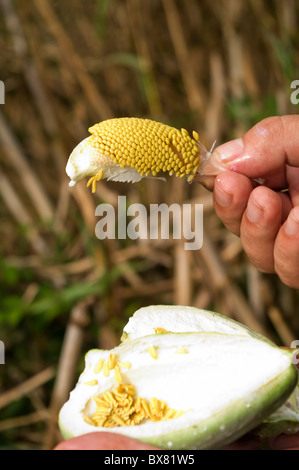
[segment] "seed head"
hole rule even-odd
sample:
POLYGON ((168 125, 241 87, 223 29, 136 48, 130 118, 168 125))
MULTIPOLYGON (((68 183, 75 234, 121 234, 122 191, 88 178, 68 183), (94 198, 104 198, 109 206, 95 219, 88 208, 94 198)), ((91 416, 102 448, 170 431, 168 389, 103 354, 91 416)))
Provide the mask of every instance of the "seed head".
POLYGON ((70 186, 74 185, 85 177, 90 177, 87 186, 92 186, 92 191, 95 192, 97 182, 102 179, 123 182, 136 182, 146 177, 154 177, 162 172, 182 178, 187 176, 190 183, 197 174, 203 160, 208 153, 198 140, 198 134, 193 131, 193 139, 185 129, 178 130, 168 125, 147 119, 133 118, 116 118, 101 122, 89 128, 91 136, 85 139, 75 148, 70 156, 66 167, 66 171, 71 180, 70 186))

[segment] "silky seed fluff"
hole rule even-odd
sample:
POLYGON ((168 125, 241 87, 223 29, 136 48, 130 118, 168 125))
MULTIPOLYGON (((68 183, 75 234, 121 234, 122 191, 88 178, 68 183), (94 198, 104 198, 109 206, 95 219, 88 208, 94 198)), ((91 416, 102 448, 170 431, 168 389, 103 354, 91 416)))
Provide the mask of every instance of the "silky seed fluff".
POLYGON ((147 119, 133 118, 116 118, 100 122, 89 128, 91 135, 87 140, 86 144, 98 149, 105 155, 111 158, 114 164, 123 168, 127 166, 134 168, 143 176, 151 175, 156 176, 160 171, 167 172, 171 175, 175 174, 176 176, 181 178, 188 175, 188 180, 192 181, 195 176, 200 165, 200 148, 197 141, 198 134, 194 132, 193 135, 195 138, 190 137, 188 131, 184 129, 178 130, 168 125, 147 119))

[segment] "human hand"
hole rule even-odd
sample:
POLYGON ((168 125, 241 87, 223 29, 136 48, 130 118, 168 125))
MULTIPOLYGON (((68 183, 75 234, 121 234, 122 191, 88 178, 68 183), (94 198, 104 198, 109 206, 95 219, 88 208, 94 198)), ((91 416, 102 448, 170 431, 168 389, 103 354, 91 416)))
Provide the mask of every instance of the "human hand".
MULTIPOLYGON (((215 149, 211 157, 213 163, 227 170, 220 173, 217 177, 213 178, 214 190, 213 194, 215 211, 226 227, 241 238, 243 247, 250 260, 260 271, 268 273, 277 273, 283 283, 293 288, 299 288, 299 114, 290 116, 272 117, 262 120, 240 138, 222 145, 215 149), (254 181, 259 180, 259 187, 254 181)), ((211 176, 206 179, 211 184, 211 176)))
MULTIPOLYGON (((150 450, 160 450, 157 448, 125 436, 118 434, 102 432, 95 432, 93 433, 87 434, 61 442, 56 446, 54 450, 150 450)), ((268 438, 263 441, 257 436, 249 434, 243 437, 237 441, 224 448, 224 450, 260 450, 264 449, 277 450, 299 450, 299 433, 291 435, 282 434, 273 438, 268 438)))
POLYGON ((55 448, 54 450, 158 450, 158 448, 117 433, 103 432, 94 432, 60 442, 55 448))

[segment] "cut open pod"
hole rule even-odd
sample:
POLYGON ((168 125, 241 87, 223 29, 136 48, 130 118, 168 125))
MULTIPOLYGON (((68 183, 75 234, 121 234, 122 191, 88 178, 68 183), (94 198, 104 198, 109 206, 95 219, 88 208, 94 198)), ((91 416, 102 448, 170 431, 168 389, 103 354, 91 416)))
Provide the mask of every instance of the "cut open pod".
MULTIPOLYGON (((248 333, 240 326, 240 332, 165 332, 165 327, 153 334, 128 339, 112 350, 91 350, 86 356, 86 366, 69 400, 62 408, 59 418, 60 429, 64 437, 68 438, 96 431, 103 431, 123 434, 159 447, 169 449, 210 449, 221 448, 254 428, 282 404, 291 393, 297 383, 297 372, 289 352, 280 349, 266 340, 248 333)), ((172 329, 179 323, 173 312, 172 329)), ((217 315, 219 322, 225 323, 227 319, 217 315)))
MULTIPOLYGON (((185 332, 189 331, 198 332, 213 332, 242 335, 254 337, 274 345, 269 339, 240 323, 217 313, 189 306, 158 305, 139 308, 129 319, 123 330, 122 341, 133 339, 146 335, 151 334, 155 331, 164 331, 185 332), (160 325, 156 329, 155 325, 160 325), (175 315, 175 323, 173 320, 175 315)), ((299 382, 292 393, 287 399, 285 403, 266 418, 257 428, 254 432, 263 437, 275 436, 283 432, 291 434, 299 431, 299 382)), ((289 352, 294 355, 294 349, 289 352)))
POLYGON ((129 319, 128 323, 124 327, 121 340, 123 341, 135 339, 139 337, 153 334, 159 331, 163 332, 215 332, 233 335, 240 335, 258 338, 273 344, 270 340, 242 324, 218 313, 189 306, 165 305, 153 305, 138 309, 129 319))

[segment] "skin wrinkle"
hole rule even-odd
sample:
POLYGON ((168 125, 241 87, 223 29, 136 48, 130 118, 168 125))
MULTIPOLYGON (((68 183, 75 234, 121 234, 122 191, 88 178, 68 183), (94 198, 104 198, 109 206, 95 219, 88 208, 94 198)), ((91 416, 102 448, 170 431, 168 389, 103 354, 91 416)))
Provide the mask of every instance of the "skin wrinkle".
POLYGON ((295 150, 291 148, 288 152, 288 145, 293 145, 293 142, 297 140, 298 132, 298 128, 296 128, 298 125, 298 116, 277 116, 280 124, 280 128, 281 142, 285 142, 285 146, 281 150, 284 152, 285 162, 291 166, 298 167, 299 165, 299 159, 292 155, 293 153, 296 154, 296 149, 298 154, 298 148, 296 145, 295 150), (290 119, 295 122, 295 125, 290 126, 290 119))
POLYGON ((294 251, 293 238, 292 236, 289 236, 284 232, 283 236, 291 240, 289 244, 284 244, 279 242, 279 236, 277 239, 274 246, 274 265, 275 271, 283 283, 284 283, 290 287, 297 289, 298 287, 298 271, 295 270, 295 274, 293 271, 294 264, 298 264, 299 260, 299 256, 298 251, 292 252, 294 251), (292 260, 291 267, 289 267, 289 263, 290 257, 292 260), (292 251, 289 246, 293 247, 292 251))
MULTIPOLYGON (((255 266, 258 270, 264 273, 268 273, 269 274, 274 272, 274 260, 272 268, 271 267, 265 268, 265 259, 261 257, 262 253, 259 253, 260 256, 257 257, 257 255, 255 251, 256 239, 256 231, 250 235, 246 234, 246 244, 247 248, 246 253, 249 259, 255 266)), ((245 237, 244 232, 241 226, 241 231, 240 233, 241 239, 245 237)))
POLYGON ((281 225, 281 221, 282 207, 282 201, 278 194, 274 193, 268 188, 261 187, 253 190, 249 199, 248 206, 255 200, 255 204, 263 211, 262 217, 257 222, 248 219, 246 211, 241 224, 241 237, 242 243, 247 254, 252 263, 262 272, 267 273, 274 273, 274 244, 281 225))

